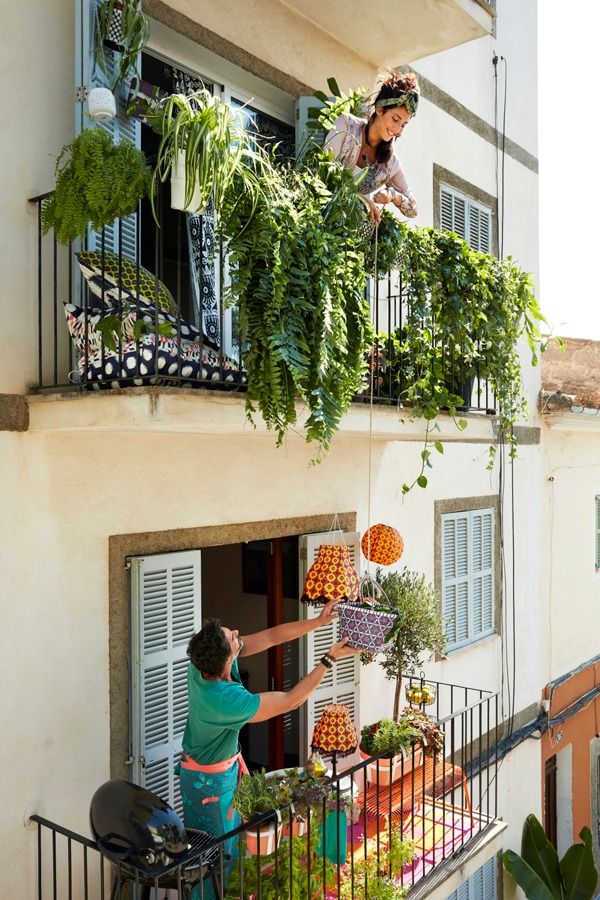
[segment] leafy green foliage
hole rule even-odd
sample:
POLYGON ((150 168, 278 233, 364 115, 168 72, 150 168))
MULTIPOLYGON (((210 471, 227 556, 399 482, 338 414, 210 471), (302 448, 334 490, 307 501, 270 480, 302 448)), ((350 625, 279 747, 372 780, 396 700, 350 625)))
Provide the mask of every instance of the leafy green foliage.
POLYGON ((249 192, 254 198, 259 190, 257 175, 262 174, 264 182, 274 181, 270 168, 268 156, 255 144, 252 134, 244 128, 241 112, 214 96, 205 88, 190 95, 172 94, 162 103, 159 113, 150 117, 151 123, 162 136, 151 186, 151 197, 153 208, 159 182, 165 182, 171 175, 173 166, 178 167, 183 156, 186 177, 185 206, 190 204, 195 190, 199 191, 200 209, 204 208, 211 197, 218 211, 222 208, 237 176, 236 185, 247 196, 249 192))
POLYGON ((260 878, 260 896, 265 900, 277 900, 281 898, 293 897, 297 900, 311 900, 315 897, 324 895, 323 884, 323 874, 325 870, 325 888, 335 885, 337 868, 327 859, 311 851, 310 867, 307 860, 307 845, 306 838, 294 837, 280 842, 277 855, 263 856, 259 860, 257 856, 239 858, 228 878, 225 897, 229 900, 246 900, 257 893, 260 878))
POLYGON ((309 164, 297 170, 290 167, 270 170, 271 184, 257 196, 234 186, 221 213, 221 233, 228 242, 231 282, 229 302, 239 305, 242 340, 246 350, 244 361, 249 376, 246 409, 250 421, 258 409, 268 427, 275 430, 280 444, 287 429, 296 423, 295 398, 305 402, 309 414, 304 426, 307 440, 318 442, 320 449, 326 449, 353 397, 363 386, 366 373, 365 355, 371 340, 369 312, 364 293, 366 278, 358 228, 364 214, 350 173, 316 151, 309 164))
POLYGON ((424 655, 443 651, 445 640, 442 623, 439 616, 437 595, 433 587, 422 574, 409 571, 406 567, 400 572, 384 572, 380 567, 376 571, 376 582, 381 587, 387 603, 399 615, 387 638, 387 643, 383 649, 380 664, 387 678, 396 682, 393 718, 398 721, 402 677, 403 673, 414 670, 422 665, 424 655))
POLYGON ((118 52, 119 63, 111 86, 111 90, 137 72, 139 55, 148 41, 150 33, 149 23, 142 11, 141 0, 104 0, 96 9, 95 38, 95 64, 104 74, 108 74, 110 67, 107 60, 107 53, 118 52), (120 16, 121 44, 121 51, 109 51, 104 42, 108 39, 113 21, 120 16), (123 6, 122 10, 117 8, 117 4, 123 6))
POLYGON ((560 861, 555 848, 546 836, 540 823, 532 813, 526 818, 523 829, 521 855, 510 849, 503 854, 504 866, 515 879, 529 900, 591 900, 595 893, 598 879, 598 875, 594 862, 590 828, 584 827, 579 835, 582 842, 572 845, 560 861))
POLYGON ((85 238, 90 223, 97 232, 117 218, 125 216, 134 211, 140 199, 146 195, 151 175, 143 154, 127 139, 115 145, 107 132, 98 127, 84 130, 73 142, 62 149, 56 163, 56 185, 53 194, 44 202, 42 210, 42 228, 44 234, 53 228, 58 241, 65 244, 77 238, 85 238))
POLYGON ((354 865, 353 879, 348 879, 342 882, 340 895, 341 900, 351 900, 351 898, 368 897, 377 900, 402 900, 406 895, 408 889, 395 883, 394 878, 398 877, 405 866, 411 863, 414 858, 414 842, 410 840, 403 840, 398 833, 392 832, 389 847, 382 844, 379 848, 379 854, 371 853, 365 858, 357 860, 354 865))
POLYGON ((276 808, 277 800, 278 785, 274 779, 268 778, 264 769, 250 774, 244 774, 240 780, 234 794, 233 805, 244 821, 250 821, 255 817, 276 808))
POLYGON ((423 744, 425 755, 432 757, 443 752, 444 748, 444 735, 433 718, 429 716, 424 712, 418 709, 407 707, 403 711, 400 717, 399 722, 405 726, 409 726, 419 734, 419 739, 423 744))
POLYGON ((385 754, 391 756, 398 754, 403 750, 408 750, 412 744, 420 739, 420 733, 407 722, 396 722, 388 718, 384 718, 373 724, 364 726, 361 728, 360 747, 363 752, 373 755, 385 754))
MULTIPOLYGON (((513 427, 528 412, 523 390, 519 349, 520 339, 525 337, 531 353, 532 364, 537 365, 541 344, 539 323, 545 321, 533 291, 531 276, 523 272, 510 257, 504 260, 471 249, 465 240, 452 233, 432 228, 412 228, 396 220, 389 211, 384 211, 379 229, 382 236, 378 241, 384 251, 382 272, 397 259, 408 308, 404 323, 389 339, 381 337, 379 341, 385 368, 385 387, 403 405, 411 406, 413 415, 432 421, 442 409, 454 416, 465 401, 461 394, 476 378, 486 382, 498 405, 499 436, 509 443, 511 457, 517 453, 513 427)), ((425 469, 431 466, 431 449, 426 438, 425 454, 421 471, 413 483, 426 487, 425 469)), ((464 430, 466 420, 457 420, 457 427, 464 430)), ((374 247, 372 238, 368 258, 374 247)), ((404 493, 413 486, 405 484, 404 493)))

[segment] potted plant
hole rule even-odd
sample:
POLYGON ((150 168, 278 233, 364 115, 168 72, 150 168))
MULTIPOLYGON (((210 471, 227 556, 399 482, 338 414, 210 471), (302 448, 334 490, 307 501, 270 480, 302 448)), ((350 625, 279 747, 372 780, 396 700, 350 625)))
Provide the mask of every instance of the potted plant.
MULTIPOLYGON (((405 567, 400 573, 394 572, 384 573, 381 568, 376 569, 375 580, 382 590, 388 605, 398 612, 398 617, 388 636, 380 658, 380 663, 388 679, 395 682, 393 720, 398 722, 399 716, 403 673, 421 666, 424 656, 442 652, 445 645, 445 638, 441 619, 438 610, 438 599, 434 588, 423 575, 410 571, 405 567)), ((375 657, 363 655, 364 661, 370 661, 375 657)))
POLYGON ((372 724, 362 727, 359 748, 360 757, 366 760, 384 753, 384 757, 367 764, 367 781, 372 784, 387 785, 422 763, 422 748, 415 748, 412 753, 408 752, 416 742, 420 740, 420 733, 407 722, 396 722, 386 717, 372 724))
POLYGON ((325 896, 327 889, 337 886, 337 868, 312 848, 308 859, 306 838, 294 837, 287 841, 282 841, 277 850, 277 863, 274 854, 266 857, 247 856, 232 868, 227 880, 225 891, 225 900, 255 900, 259 896, 266 900, 293 898, 297 900, 316 900, 325 896))
POLYGON ((141 0, 102 0, 96 11, 96 23, 95 60, 97 67, 107 76, 111 69, 106 57, 106 50, 119 53, 119 62, 111 87, 111 91, 137 71, 139 55, 148 41, 150 30, 149 22, 142 12, 141 0))
POLYGON ((400 834, 392 831, 388 841, 387 834, 380 837, 378 841, 370 839, 366 856, 355 861, 350 878, 342 882, 339 900, 352 900, 359 897, 377 898, 375 900, 401 900, 409 889, 396 881, 404 870, 412 863, 415 853, 414 841, 403 839, 400 834))
POLYGON ((282 837, 301 836, 306 833, 308 813, 296 807, 295 802, 295 791, 300 781, 300 774, 297 768, 287 770, 282 774, 275 773, 273 774, 267 773, 267 777, 272 786, 274 808, 281 811, 282 819, 282 837))
POLYGON ((205 89, 190 95, 176 94, 168 96, 160 105, 160 111, 150 116, 152 124, 162 135, 151 187, 151 198, 153 206, 159 182, 171 181, 171 203, 174 208, 194 212, 202 212, 212 197, 217 213, 223 207, 227 192, 237 174, 239 178, 236 189, 255 191, 257 182, 254 167, 258 159, 265 162, 265 155, 253 146, 253 140, 244 127, 241 114, 205 89))
POLYGON ((73 142, 63 147, 56 164, 56 184, 53 192, 42 206, 42 227, 45 234, 53 227, 57 241, 66 244, 77 238, 85 239, 89 226, 98 231, 106 225, 133 212, 148 190, 150 175, 143 153, 126 139, 116 145, 101 127, 84 130, 73 142))
MULTIPOLYGON (((249 822, 258 816, 275 809, 277 786, 263 769, 252 774, 246 774, 242 776, 235 791, 233 803, 235 808, 245 822, 249 822)), ((249 853, 253 854, 267 855, 274 852, 278 844, 282 826, 279 817, 275 820, 260 823, 255 827, 246 829, 246 845, 249 853)))
POLYGON ((432 757, 444 753, 444 735, 434 719, 421 710, 408 707, 404 709, 400 717, 400 722, 407 725, 419 734, 419 740, 422 746, 422 752, 425 756, 432 757))

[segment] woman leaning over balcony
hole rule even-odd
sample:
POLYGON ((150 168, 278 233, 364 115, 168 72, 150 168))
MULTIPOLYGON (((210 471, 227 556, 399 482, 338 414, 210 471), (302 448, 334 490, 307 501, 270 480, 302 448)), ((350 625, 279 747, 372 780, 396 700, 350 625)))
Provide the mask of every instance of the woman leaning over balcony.
POLYGON ((362 119, 349 114, 340 115, 327 136, 325 145, 342 164, 353 171, 358 180, 358 189, 369 209, 369 215, 373 222, 378 223, 381 217, 377 204, 393 203, 407 218, 417 216, 417 206, 393 145, 417 110, 419 98, 419 87, 414 73, 401 73, 393 71, 381 81, 372 101, 368 119, 362 119))

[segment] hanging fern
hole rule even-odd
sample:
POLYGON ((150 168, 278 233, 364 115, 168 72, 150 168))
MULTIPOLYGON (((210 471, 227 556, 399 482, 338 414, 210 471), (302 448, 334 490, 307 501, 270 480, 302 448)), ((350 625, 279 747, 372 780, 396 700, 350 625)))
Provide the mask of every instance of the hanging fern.
POLYGON ((304 401, 309 413, 305 426, 306 440, 318 442, 320 449, 326 449, 354 395, 363 387, 366 371, 365 354, 370 342, 369 310, 365 298, 366 273, 358 226, 364 215, 351 174, 317 152, 301 170, 289 168, 271 172, 274 184, 258 197, 244 192, 241 183, 236 184, 221 212, 221 230, 227 241, 232 281, 229 300, 239 305, 242 342, 248 348, 243 361, 248 374, 247 412, 250 420, 258 409, 268 427, 275 430, 280 444, 287 429, 296 423, 296 397, 304 401))
POLYGON ((73 142, 62 149, 56 163, 56 185, 53 194, 44 202, 42 210, 42 226, 44 235, 53 227, 58 242, 66 244, 77 238, 85 238, 89 224, 98 232, 105 225, 134 211, 139 200, 147 194, 150 180, 150 174, 143 153, 127 140, 114 144, 109 134, 100 127, 84 130, 73 142))

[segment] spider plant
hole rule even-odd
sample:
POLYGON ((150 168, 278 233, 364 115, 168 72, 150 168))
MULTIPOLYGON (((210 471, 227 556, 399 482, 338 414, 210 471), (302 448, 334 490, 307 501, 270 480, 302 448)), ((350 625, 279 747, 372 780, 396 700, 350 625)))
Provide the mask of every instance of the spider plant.
POLYGON ((175 171, 179 177, 183 166, 185 177, 185 208, 192 204, 199 210, 204 208, 212 197, 217 212, 222 207, 228 190, 237 176, 241 176, 242 187, 255 196, 259 189, 257 175, 258 168, 263 173, 268 164, 266 154, 254 144, 253 135, 244 128, 240 111, 235 110, 204 88, 191 95, 173 94, 166 98, 159 112, 153 119, 162 136, 151 186, 151 200, 154 209, 159 182, 165 182, 175 171))

